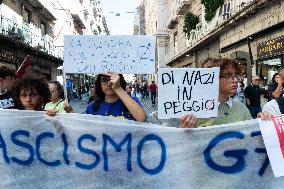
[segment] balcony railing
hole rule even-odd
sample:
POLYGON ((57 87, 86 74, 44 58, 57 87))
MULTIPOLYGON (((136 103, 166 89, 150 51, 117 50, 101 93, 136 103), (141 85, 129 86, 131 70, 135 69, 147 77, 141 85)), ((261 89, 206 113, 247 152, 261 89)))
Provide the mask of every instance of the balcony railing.
POLYGON ((191 5, 193 0, 178 0, 177 3, 178 6, 177 11, 177 15, 183 15, 185 14, 188 9, 189 11, 189 9, 191 5))
POLYGON ((0 34, 2 34, 13 39, 26 44, 48 54, 56 57, 59 58, 63 59, 63 52, 61 48, 60 50, 54 45, 54 41, 52 37, 47 34, 43 34, 41 33, 41 29, 37 27, 33 24, 24 22, 22 17, 9 8, 5 6, 2 4, 0 7, 0 34))
POLYGON ((192 46, 199 41, 206 35, 218 28, 233 16, 244 9, 246 7, 254 2, 256 0, 228 0, 218 9, 215 16, 210 22, 206 22, 204 18, 205 16, 204 6, 202 4, 202 10, 203 8, 202 15, 202 21, 197 25, 195 29, 191 31, 189 36, 187 36, 188 38, 187 44, 190 46, 188 47, 192 46))

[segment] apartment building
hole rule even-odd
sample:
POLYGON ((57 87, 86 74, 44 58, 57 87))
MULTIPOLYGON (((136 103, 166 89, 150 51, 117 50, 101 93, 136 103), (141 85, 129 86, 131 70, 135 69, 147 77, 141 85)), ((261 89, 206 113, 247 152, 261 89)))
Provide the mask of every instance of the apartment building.
POLYGON ((56 47, 54 43, 54 23, 56 19, 54 12, 50 5, 46 1, 18 0, 1 0, 0 5, 0 63, 6 64, 16 69, 19 67, 27 55, 29 54, 34 66, 40 68, 47 77, 49 79, 56 79, 56 68, 62 65, 63 61, 62 58, 63 54, 62 49, 56 47))
MULTIPOLYGON (((58 71, 57 68, 63 65, 64 35, 90 35, 109 34, 106 21, 102 13, 101 5, 99 0, 13 0, 0 0, 0 45, 0 63, 7 64, 17 69, 28 54, 30 56, 34 66, 38 67, 42 70, 49 80, 57 80, 58 71)), ((75 75, 74 78, 77 78, 77 83, 85 81, 84 76, 75 75)), ((70 75, 68 79, 73 80, 70 75)))
POLYGON ((250 79, 250 75, 259 74, 264 80, 264 85, 270 84, 272 76, 283 63, 283 53, 284 48, 283 44, 284 16, 284 0, 225 0, 223 5, 218 8, 215 15, 211 21, 205 21, 205 14, 206 10, 200 0, 167 0, 167 6, 168 16, 167 21, 168 35, 166 39, 166 49, 165 53, 166 61, 166 65, 176 67, 199 67, 204 60, 210 57, 214 58, 225 57, 238 59, 242 73, 247 73, 250 79), (185 14, 189 11, 198 17, 198 22, 195 29, 192 29, 188 35, 183 32, 185 14))

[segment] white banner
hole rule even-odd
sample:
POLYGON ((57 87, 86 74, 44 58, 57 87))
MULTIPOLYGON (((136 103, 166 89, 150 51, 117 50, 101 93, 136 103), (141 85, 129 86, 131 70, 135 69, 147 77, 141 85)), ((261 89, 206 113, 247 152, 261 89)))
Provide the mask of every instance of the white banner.
POLYGON ((156 41, 155 37, 143 35, 137 36, 113 36, 107 35, 101 36, 91 35, 93 36, 67 35, 64 38, 64 69, 65 73, 104 73, 108 71, 114 71, 118 73, 129 74, 150 74, 155 73, 155 57, 156 41))
POLYGON ((277 115, 279 116, 274 116, 271 121, 265 121, 259 120, 260 127, 261 131, 264 141, 265 146, 267 150, 268 156, 275 176, 277 177, 284 176, 284 115, 277 115))
POLYGON ((220 68, 163 68, 159 69, 158 82, 159 97, 158 102, 158 115, 159 119, 179 118, 191 112, 198 118, 202 118, 217 117, 218 113, 218 105, 219 83, 219 72, 220 68))
POLYGON ((141 124, 131 121, 119 121, 115 118, 75 114, 62 114, 55 117, 49 117, 41 112, 31 112, 11 110, 0 110, 1 127, 0 144, 0 171, 1 177, 0 188, 14 188, 18 189, 33 188, 147 188, 210 189, 214 188, 247 189, 255 188, 264 189, 283 189, 284 179, 274 177, 265 150, 257 121, 253 120, 229 125, 192 129, 184 129, 158 126, 151 124, 141 124))

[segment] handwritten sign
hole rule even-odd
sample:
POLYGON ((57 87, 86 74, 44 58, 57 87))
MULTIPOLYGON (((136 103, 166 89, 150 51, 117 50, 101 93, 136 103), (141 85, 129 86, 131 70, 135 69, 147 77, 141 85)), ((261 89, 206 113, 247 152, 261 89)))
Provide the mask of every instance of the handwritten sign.
POLYGON ((159 70, 159 90, 158 115, 159 119, 178 118, 182 116, 191 112, 199 118, 217 117, 218 111, 218 105, 219 83, 219 68, 163 68, 159 70))
POLYGON ((274 116, 271 121, 263 121, 259 120, 260 124, 260 128, 263 136, 264 141, 268 154, 274 174, 277 177, 284 176, 284 115, 280 115, 278 116, 274 116))
POLYGON ((161 188, 170 189, 175 188, 186 189, 190 188, 199 189, 224 188, 237 189, 249 189, 253 188, 266 189, 281 189, 284 183, 283 179, 274 177, 270 166, 257 121, 253 120, 234 124, 193 129, 184 129, 158 126, 153 124, 142 124, 131 121, 119 121, 115 118, 76 114, 61 114, 54 117, 48 117, 42 112, 7 110, 0 110, 0 167, 1 180, 0 188, 116 188, 161 188))
POLYGON ((64 39, 64 67, 65 73, 104 73, 108 71, 114 71, 118 73, 130 74, 134 74, 138 73, 143 74, 148 74, 155 73, 155 56, 156 42, 155 37, 149 36, 108 36, 110 35, 102 36, 89 36, 67 35, 64 39))

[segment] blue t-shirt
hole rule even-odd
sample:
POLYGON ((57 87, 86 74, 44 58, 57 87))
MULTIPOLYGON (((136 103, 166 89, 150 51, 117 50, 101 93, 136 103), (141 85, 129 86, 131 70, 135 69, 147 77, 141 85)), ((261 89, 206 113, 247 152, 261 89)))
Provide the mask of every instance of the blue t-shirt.
MULTIPOLYGON (((126 107, 120 99, 113 103, 108 103, 104 101, 101 102, 100 106, 96 112, 95 113, 94 108, 95 103, 94 101, 88 104, 86 112, 86 114, 100 115, 103 116, 112 116, 120 118, 124 118, 132 120, 135 120, 130 113, 126 107)), ((143 106, 141 104, 137 97, 132 97, 141 107, 143 106)))

